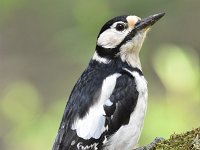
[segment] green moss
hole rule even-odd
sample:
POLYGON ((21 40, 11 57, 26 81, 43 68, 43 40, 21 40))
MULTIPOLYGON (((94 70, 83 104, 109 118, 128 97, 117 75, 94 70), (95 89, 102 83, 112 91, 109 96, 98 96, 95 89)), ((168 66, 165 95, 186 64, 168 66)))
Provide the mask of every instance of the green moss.
POLYGON ((200 150, 200 127, 195 129, 182 134, 175 134, 171 135, 170 139, 162 141, 162 142, 156 144, 156 146, 152 149, 155 150, 200 150))

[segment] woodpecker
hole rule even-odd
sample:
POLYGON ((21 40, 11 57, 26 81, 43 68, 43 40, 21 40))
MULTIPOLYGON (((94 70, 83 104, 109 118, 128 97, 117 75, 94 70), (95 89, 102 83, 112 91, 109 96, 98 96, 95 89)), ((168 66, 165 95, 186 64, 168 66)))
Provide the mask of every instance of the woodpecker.
POLYGON ((166 13, 159 13, 143 19, 133 15, 126 15, 115 17, 103 25, 97 38, 95 53, 90 61, 88 66, 75 85, 68 100, 54 145, 53 146, 53 150, 131 150, 137 145, 142 129, 147 107, 147 101, 148 95, 147 82, 144 77, 139 57, 139 53, 149 28, 166 13))

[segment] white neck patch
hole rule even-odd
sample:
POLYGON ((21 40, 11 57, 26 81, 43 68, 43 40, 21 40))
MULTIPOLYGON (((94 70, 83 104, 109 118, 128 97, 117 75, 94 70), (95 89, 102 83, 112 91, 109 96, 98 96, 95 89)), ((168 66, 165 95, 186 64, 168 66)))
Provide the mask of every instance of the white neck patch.
POLYGON ((101 57, 96 53, 98 52, 95 52, 93 56, 92 60, 95 60, 99 62, 100 63, 108 64, 110 61, 109 59, 101 57))

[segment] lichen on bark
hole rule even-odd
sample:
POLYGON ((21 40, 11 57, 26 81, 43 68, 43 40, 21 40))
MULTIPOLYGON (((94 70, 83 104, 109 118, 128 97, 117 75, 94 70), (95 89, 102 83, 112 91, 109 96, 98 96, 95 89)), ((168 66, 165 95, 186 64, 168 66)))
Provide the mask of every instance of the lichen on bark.
POLYGON ((195 129, 194 129, 185 133, 179 134, 175 134, 175 133, 171 135, 169 139, 165 140, 162 141, 156 144, 152 149, 153 150, 200 150, 200 127, 195 129))
POLYGON ((145 146, 134 149, 135 150, 200 150, 200 127, 195 129, 194 129, 181 134, 175 134, 175 133, 171 135, 169 139, 164 140, 163 138, 155 138, 155 140, 151 143, 145 146))

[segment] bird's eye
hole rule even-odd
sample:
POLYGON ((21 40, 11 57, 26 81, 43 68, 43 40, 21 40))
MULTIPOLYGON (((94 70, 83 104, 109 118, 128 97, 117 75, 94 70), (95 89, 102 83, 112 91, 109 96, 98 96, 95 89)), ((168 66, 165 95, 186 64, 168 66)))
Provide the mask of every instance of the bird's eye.
POLYGON ((116 30, 119 31, 124 31, 126 29, 126 25, 122 23, 118 23, 116 26, 116 30))

